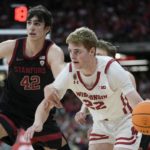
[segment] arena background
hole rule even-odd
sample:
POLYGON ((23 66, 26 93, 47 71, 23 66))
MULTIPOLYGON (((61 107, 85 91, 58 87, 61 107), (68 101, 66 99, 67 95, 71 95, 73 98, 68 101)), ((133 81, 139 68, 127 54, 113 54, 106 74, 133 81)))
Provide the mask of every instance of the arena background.
MULTIPOLYGON (((137 89, 144 99, 150 96, 150 27, 150 0, 139 0, 141 1, 133 0, 98 0, 77 0, 73 1, 67 0, 34 0, 30 1, 24 0, 0 0, 0 42, 5 40, 10 39, 21 37, 26 35, 25 26, 26 28, 25 18, 26 20, 26 14, 29 8, 38 4, 41 4, 45 6, 52 12, 54 19, 54 23, 53 27, 52 34, 47 36, 47 38, 51 38, 64 50, 66 62, 70 60, 67 51, 67 47, 65 43, 65 40, 68 34, 73 31, 76 27, 86 26, 94 30, 100 39, 107 40, 119 46, 118 54, 118 58, 121 60, 120 63, 133 73, 136 79, 137 85, 137 89)), ((88 141, 87 136, 87 131, 91 124, 91 119, 89 116, 89 121, 86 126, 80 126, 74 122, 74 116, 76 112, 80 109, 81 104, 79 100, 73 95, 71 91, 68 91, 63 100, 63 104, 66 109, 59 109, 56 115, 56 118, 62 130, 68 139, 73 150, 87 150, 87 145, 88 141)), ((3 81, 6 76, 7 72, 7 67, 5 64, 5 60, 0 60, 0 87, 4 86, 3 85, 3 81)), ((6 145, 2 143, 0 149, 1 150, 10 150, 11 148, 6 145)))

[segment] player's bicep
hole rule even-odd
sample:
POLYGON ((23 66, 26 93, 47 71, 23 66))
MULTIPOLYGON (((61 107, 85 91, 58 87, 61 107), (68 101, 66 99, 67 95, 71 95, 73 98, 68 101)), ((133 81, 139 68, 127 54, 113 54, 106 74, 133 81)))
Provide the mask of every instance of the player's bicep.
POLYGON ((128 74, 133 85, 136 90, 136 81, 134 75, 133 77, 133 73, 132 75, 129 71, 128 74))
POLYGON ((58 90, 60 97, 61 98, 62 98, 67 90, 68 88, 69 90, 69 86, 70 82, 69 84, 70 79, 69 68, 68 66, 70 65, 68 63, 66 66, 60 73, 56 78, 52 85, 53 85, 54 88, 58 90))
POLYGON ((16 41, 14 40, 7 40, 9 41, 5 41, 1 43, 0 44, 0 58, 7 58, 8 62, 11 58, 13 53, 13 49, 14 51, 16 41))
POLYGON ((62 50, 63 49, 61 49, 57 46, 55 45, 51 47, 48 53, 48 62, 50 66, 54 76, 56 79, 56 77, 61 71, 64 67, 65 65, 64 58, 64 54, 62 50))

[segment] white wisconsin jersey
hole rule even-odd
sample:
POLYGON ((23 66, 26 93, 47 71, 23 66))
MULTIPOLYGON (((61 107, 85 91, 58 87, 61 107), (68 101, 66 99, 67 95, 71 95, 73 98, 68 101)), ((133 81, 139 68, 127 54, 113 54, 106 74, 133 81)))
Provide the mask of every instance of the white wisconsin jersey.
MULTIPOLYGON (((110 87, 107 75, 107 71, 109 67, 114 60, 112 58, 108 57, 98 57, 97 60, 97 66, 94 78, 92 86, 90 87, 86 86, 88 82, 89 84, 88 77, 84 77, 82 73, 78 70, 75 69, 71 63, 67 66, 68 71, 67 80, 70 83, 65 82, 65 80, 63 84, 74 92, 75 94, 89 110, 92 116, 94 121, 99 120, 106 120, 104 119, 111 120, 115 120, 118 118, 122 117, 127 114, 131 113, 132 109, 129 104, 127 99, 125 99, 122 95, 121 89, 113 90, 110 87)), ((61 91, 63 89, 59 88, 59 84, 54 83, 54 86, 61 91)), ((56 81, 57 83, 61 81, 56 81)))

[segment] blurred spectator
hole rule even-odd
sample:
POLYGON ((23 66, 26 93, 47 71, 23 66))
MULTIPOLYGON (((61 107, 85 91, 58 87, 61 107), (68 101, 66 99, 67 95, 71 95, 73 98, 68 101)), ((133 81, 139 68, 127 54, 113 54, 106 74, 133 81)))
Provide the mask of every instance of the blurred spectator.
POLYGON ((11 7, 8 7, 8 4, 25 4, 29 7, 41 3, 47 7, 51 10, 53 14, 55 19, 53 31, 53 37, 58 44, 65 44, 65 37, 73 30, 78 27, 83 26, 87 26, 93 29, 97 33, 98 37, 111 41, 120 42, 137 42, 146 41, 150 40, 150 0, 136 1, 138 0, 121 0, 123 1, 115 0, 116 1, 108 0, 100 0, 102 1, 90 0, 84 1, 78 0, 70 2, 70 0, 66 0, 62 1, 61 0, 51 1, 43 0, 42 2, 39 0, 35 1, 33 0, 33 3, 22 0, 21 2, 16 0, 12 1, 8 0, 6 1, 2 1, 0 4, 1 5, 0 10, 4 13, 0 13, 0 28, 23 28, 22 24, 17 24, 16 22, 12 22, 12 18, 9 17, 12 16, 11 7))

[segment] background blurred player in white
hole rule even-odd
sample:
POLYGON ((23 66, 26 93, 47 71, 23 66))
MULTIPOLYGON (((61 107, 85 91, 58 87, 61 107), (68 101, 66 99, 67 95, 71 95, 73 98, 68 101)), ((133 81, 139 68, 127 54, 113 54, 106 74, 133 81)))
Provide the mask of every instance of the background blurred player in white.
POLYGON ((60 99, 62 98, 65 93, 67 89, 71 89, 82 102, 88 109, 93 118, 93 126, 89 141, 89 150, 137 150, 139 146, 141 135, 140 133, 137 133, 133 127, 131 117, 132 106, 134 106, 143 100, 137 92, 134 87, 127 73, 115 60, 110 57, 106 56, 95 57, 96 52, 97 38, 94 32, 88 28, 82 27, 77 29, 73 32, 69 34, 66 41, 68 44, 68 48, 70 55, 71 59, 71 63, 66 66, 56 79, 53 84, 46 86, 44 90, 45 94, 45 98, 42 102, 38 107, 35 116, 35 120, 32 126, 27 129, 26 133, 26 137, 28 140, 33 137, 34 132, 42 130, 45 121, 48 115, 49 110, 60 103, 60 99), (124 99, 123 96, 120 100, 120 91, 128 98, 124 99))

